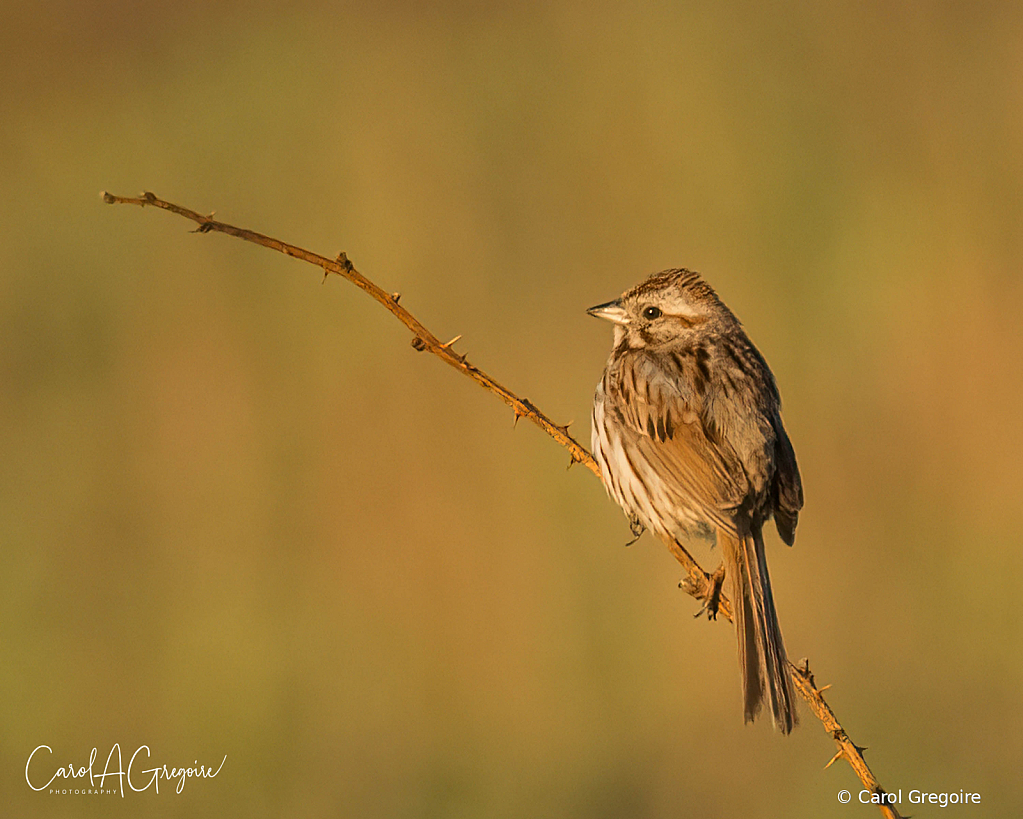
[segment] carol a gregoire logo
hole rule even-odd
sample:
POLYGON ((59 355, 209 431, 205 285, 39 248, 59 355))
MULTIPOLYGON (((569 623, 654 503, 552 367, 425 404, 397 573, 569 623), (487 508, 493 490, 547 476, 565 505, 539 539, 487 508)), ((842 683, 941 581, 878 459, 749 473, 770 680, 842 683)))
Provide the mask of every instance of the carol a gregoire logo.
POLYGON ((159 781, 176 782, 175 793, 182 793, 187 779, 207 779, 217 777, 226 761, 226 754, 216 768, 199 764, 198 759, 190 767, 179 767, 162 764, 153 765, 149 745, 139 746, 131 756, 126 769, 123 764, 120 746, 116 742, 108 753, 102 772, 96 772, 97 748, 91 750, 87 766, 54 759, 54 752, 49 745, 38 745, 30 754, 26 763, 25 776, 29 787, 35 791, 44 791, 52 795, 119 795, 123 798, 126 791, 141 793, 151 789, 159 794, 159 781))

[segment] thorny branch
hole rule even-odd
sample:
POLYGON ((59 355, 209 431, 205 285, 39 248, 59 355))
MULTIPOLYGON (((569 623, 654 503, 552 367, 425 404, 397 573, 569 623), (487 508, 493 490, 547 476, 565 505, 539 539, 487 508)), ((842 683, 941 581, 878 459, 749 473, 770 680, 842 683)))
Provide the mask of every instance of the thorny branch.
MULTIPOLYGON (((339 275, 363 290, 388 310, 413 333, 412 347, 418 351, 429 351, 497 396, 512 408, 516 421, 523 417, 529 419, 570 452, 570 466, 579 462, 599 477, 599 468, 589 451, 569 434, 567 425, 558 425, 526 399, 519 397, 467 360, 466 355, 455 353, 452 348, 461 335, 443 343, 400 303, 400 293, 388 293, 359 272, 343 252, 331 259, 254 231, 234 226, 160 199, 150 192, 145 192, 139 197, 124 197, 102 192, 101 197, 106 204, 148 205, 169 211, 197 223, 197 233, 220 232, 272 249, 322 268, 325 275, 332 273, 339 275)), ((896 809, 882 801, 886 793, 863 758, 864 748, 853 743, 822 695, 831 686, 817 687, 807 659, 800 666, 790 663, 789 671, 796 688, 835 742, 838 750, 825 767, 829 767, 841 757, 847 760, 866 790, 882 799, 879 808, 886 819, 901 819, 896 809)), ((688 574, 679 585, 686 592, 699 599, 705 598, 711 583, 711 577, 680 542, 672 541, 666 545, 688 574)), ((718 611, 732 623, 732 609, 728 600, 722 593, 718 611)))

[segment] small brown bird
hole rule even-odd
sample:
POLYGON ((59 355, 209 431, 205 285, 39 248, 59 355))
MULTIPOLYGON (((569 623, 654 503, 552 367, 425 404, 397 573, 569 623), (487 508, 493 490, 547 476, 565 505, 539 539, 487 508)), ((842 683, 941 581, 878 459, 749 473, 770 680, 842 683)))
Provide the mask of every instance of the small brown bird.
MULTIPOLYGON (((722 550, 725 578, 729 581, 734 608, 746 722, 755 719, 766 696, 776 729, 788 734, 797 720, 787 658, 773 600, 762 531, 764 523, 773 516, 783 542, 792 545, 803 495, 795 454, 781 420, 779 393, 771 370, 734 315, 697 273, 680 268, 655 274, 614 301, 591 308, 589 314, 614 323, 614 345, 595 395, 592 419, 592 446, 606 489, 627 514, 637 535, 647 528, 666 541, 693 535, 715 539, 722 550)), ((709 594, 709 615, 716 614, 716 594, 709 594)))

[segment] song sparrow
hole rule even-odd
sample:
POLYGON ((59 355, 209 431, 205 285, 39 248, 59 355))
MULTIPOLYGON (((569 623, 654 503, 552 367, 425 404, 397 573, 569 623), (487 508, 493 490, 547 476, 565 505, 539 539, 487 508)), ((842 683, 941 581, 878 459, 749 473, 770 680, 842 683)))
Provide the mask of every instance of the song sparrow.
POLYGON ((795 454, 780 417, 780 395, 769 367, 736 318, 698 274, 683 268, 656 274, 613 301, 591 308, 589 314, 615 323, 613 348, 595 395, 592 419, 592 447, 607 491, 627 513, 637 536, 647 527, 664 540, 696 535, 715 539, 723 552, 722 567, 730 585, 735 617, 746 721, 754 720, 766 695, 776 728, 787 734, 796 722, 793 691, 771 589, 762 533, 763 523, 773 516, 783 542, 792 545, 803 494, 795 454))

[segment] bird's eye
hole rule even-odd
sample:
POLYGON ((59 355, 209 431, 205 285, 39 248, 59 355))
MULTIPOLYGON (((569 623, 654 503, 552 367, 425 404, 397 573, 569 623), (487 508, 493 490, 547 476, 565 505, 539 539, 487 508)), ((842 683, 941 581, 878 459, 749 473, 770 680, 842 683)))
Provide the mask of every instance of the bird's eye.
POLYGON ((662 311, 657 306, 647 306, 642 312, 643 317, 648 320, 654 320, 658 318, 662 315, 662 311))

